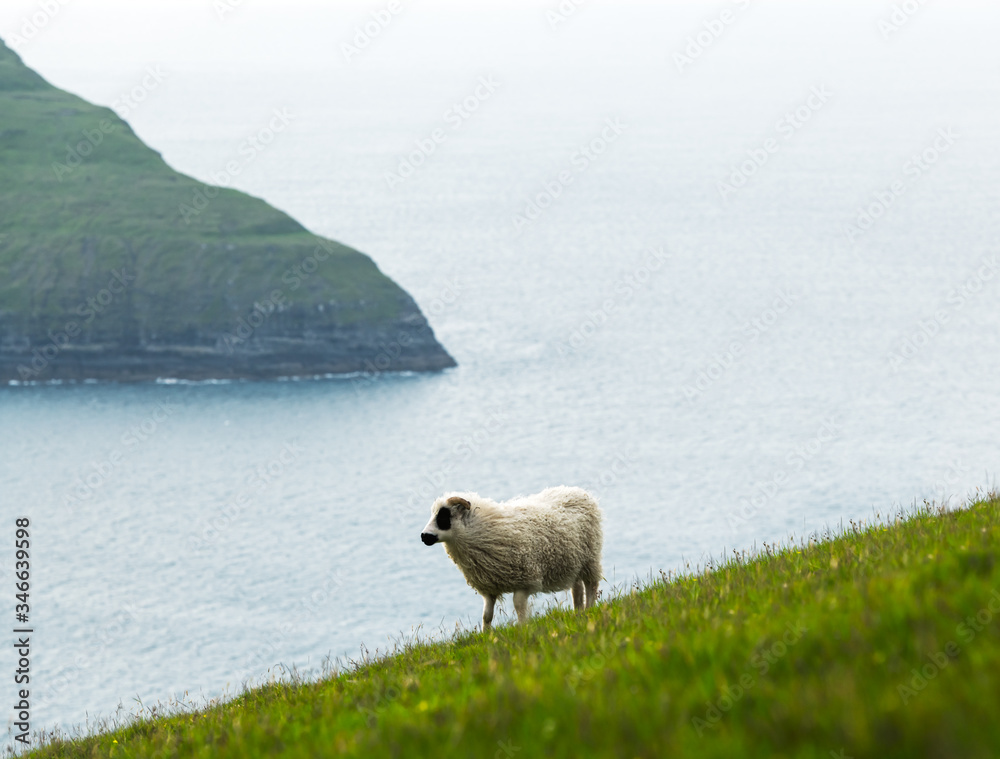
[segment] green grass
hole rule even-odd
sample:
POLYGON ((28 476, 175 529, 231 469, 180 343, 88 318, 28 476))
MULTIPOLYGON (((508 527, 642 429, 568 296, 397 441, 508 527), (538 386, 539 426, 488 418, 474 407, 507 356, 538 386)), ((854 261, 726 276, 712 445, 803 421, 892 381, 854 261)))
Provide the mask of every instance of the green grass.
MULTIPOLYGON (((27 340, 44 345, 72 320, 83 330, 75 343, 168 344, 213 344, 221 333, 231 333, 254 306, 279 288, 291 305, 269 318, 265 330, 282 334, 354 324, 388 325, 414 308, 411 299, 366 256, 343 245, 314 236, 293 219, 259 199, 224 188, 195 216, 183 212, 207 186, 172 169, 110 109, 95 106, 46 82, 0 41, 0 348, 27 340), (93 319, 85 304, 107 287, 112 271, 125 268, 136 281, 93 319), (331 256, 304 278, 293 272, 322 245, 331 256)), ((243 165, 252 159, 234 144, 231 155, 219 155, 219 172, 232 160, 243 165)), ((294 120, 275 140, 296 138, 294 120)))
POLYGON ((666 578, 599 604, 587 614, 558 609, 521 627, 504 627, 487 634, 466 632, 443 644, 407 644, 393 655, 319 682, 270 684, 199 712, 157 717, 77 740, 51 743, 33 757, 214 756, 527 757, 996 757, 1000 748, 1000 561, 1000 499, 993 494, 953 513, 925 508, 891 525, 852 526, 835 538, 816 543, 765 549, 754 557, 734 556, 700 574, 666 578))

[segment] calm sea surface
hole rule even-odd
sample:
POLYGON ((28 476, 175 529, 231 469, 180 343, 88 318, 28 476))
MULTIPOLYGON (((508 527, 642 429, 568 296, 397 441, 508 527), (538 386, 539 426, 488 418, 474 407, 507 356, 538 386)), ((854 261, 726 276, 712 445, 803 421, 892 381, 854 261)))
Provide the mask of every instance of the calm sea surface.
MULTIPOLYGON (((221 18, 210 2, 120 4, 79 0, 64 6, 19 51, 55 84, 126 113, 138 134, 181 171, 262 196, 317 231, 363 250, 417 299, 460 367, 444 374, 257 383, 39 386, 0 388, 0 508, 5 531, 17 514, 32 518, 35 725, 71 725, 172 697, 211 698, 284 665, 316 671, 327 656, 355 656, 419 627, 426 636, 477 622, 481 603, 440 548, 428 549, 417 538, 436 494, 462 488, 501 499, 562 483, 591 487, 605 510, 605 572, 617 585, 754 544, 805 534, 928 499, 959 499, 994 482, 1000 458, 1000 140, 999 15, 995 5, 929 4, 892 27, 892 3, 586 3, 562 19, 556 2, 463 8, 432 2, 408 3, 361 48, 344 50, 384 4, 243 3, 221 18), (276 109, 290 116, 287 129, 266 133, 276 109)), ((0 32, 8 41, 41 6, 5 2, 0 32)), ((0 553, 2 593, 14 593, 9 534, 0 553)), ((10 673, 14 661, 4 647, 0 669, 10 673)))

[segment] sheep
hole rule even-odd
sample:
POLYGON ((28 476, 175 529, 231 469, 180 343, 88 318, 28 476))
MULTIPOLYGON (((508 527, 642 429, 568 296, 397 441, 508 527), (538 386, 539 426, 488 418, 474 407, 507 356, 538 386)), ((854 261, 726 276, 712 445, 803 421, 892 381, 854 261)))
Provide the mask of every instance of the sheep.
POLYGON ((531 594, 572 589, 574 609, 593 607, 602 575, 601 558, 603 540, 600 509, 595 498, 581 488, 561 486, 546 489, 537 494, 500 503, 473 493, 447 493, 434 502, 430 521, 421 533, 422 542, 429 547, 442 541, 449 556, 463 573, 469 585, 483 596, 483 630, 491 628, 496 600, 506 593, 512 593, 519 624, 526 623, 528 616, 528 599, 531 594))

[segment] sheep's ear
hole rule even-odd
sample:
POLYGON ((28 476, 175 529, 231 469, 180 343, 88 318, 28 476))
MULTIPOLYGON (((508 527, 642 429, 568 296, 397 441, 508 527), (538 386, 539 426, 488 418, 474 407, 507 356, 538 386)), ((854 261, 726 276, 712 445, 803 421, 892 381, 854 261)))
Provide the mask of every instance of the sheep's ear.
POLYGON ((469 501, 463 498, 456 496, 454 496, 448 499, 448 505, 455 507, 461 510, 468 510, 472 507, 469 501))

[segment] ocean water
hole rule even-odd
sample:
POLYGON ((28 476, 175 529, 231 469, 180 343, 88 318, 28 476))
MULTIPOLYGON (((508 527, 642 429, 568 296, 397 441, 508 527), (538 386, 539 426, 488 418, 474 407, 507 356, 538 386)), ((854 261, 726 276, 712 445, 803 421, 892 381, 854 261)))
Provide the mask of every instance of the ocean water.
MULTIPOLYGON (((444 373, 242 383, 89 384, 0 387, 0 506, 6 530, 19 515, 31 517, 34 724, 68 726, 172 698, 212 698, 287 666, 316 672, 325 660, 384 647, 400 635, 442 633, 478 622, 481 602, 442 552, 418 541, 433 499, 444 490, 473 490, 500 499, 565 482, 594 489, 605 511, 605 589, 767 541, 803 535, 926 500, 954 501, 994 484, 1000 453, 1000 216, 996 213, 1000 172, 999 11, 985 3, 928 4, 900 17, 889 2, 485 3, 401 2, 399 14, 376 3, 156 2, 138 4, 76 0, 37 25, 40 3, 16 1, 0 13, 0 37, 37 30, 17 48, 27 62, 59 86, 122 111, 139 134, 179 170, 264 197, 314 230, 363 250, 415 297, 460 366, 444 373), (275 111, 289 116, 288 128, 268 133, 275 111)), ((13 554, 2 539, 0 583, 12 587, 13 554)))

